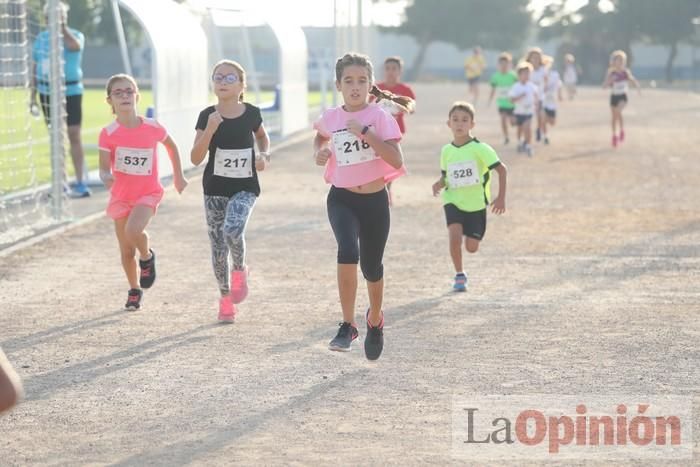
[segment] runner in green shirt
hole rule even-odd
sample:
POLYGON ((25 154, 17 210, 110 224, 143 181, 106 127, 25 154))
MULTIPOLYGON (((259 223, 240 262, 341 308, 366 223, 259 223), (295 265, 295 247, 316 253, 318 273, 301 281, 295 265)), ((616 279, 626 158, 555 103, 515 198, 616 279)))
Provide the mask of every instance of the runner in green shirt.
POLYGON ((504 137, 504 144, 509 144, 508 123, 515 126, 515 122, 513 114, 515 106, 508 96, 511 87, 518 79, 516 74, 512 69, 512 57, 508 52, 504 52, 499 55, 498 64, 498 71, 491 76, 490 83, 492 87, 488 103, 490 106, 495 94, 497 97, 497 104, 500 117, 502 130, 504 137))
POLYGON ((474 254, 477 250, 486 230, 486 211, 489 203, 492 207, 492 212, 499 215, 505 212, 507 169, 501 162, 492 147, 477 140, 471 132, 474 126, 474 106, 465 102, 455 102, 450 110, 447 123, 453 134, 453 141, 442 148, 441 157, 441 178, 431 187, 435 197, 444 189, 442 195, 449 236, 450 252, 456 273, 453 287, 454 291, 465 291, 467 287, 467 277, 463 270, 462 257, 462 238, 465 237, 464 244, 467 251, 474 254), (499 193, 495 200, 490 202, 490 170, 495 170, 499 176, 499 193))

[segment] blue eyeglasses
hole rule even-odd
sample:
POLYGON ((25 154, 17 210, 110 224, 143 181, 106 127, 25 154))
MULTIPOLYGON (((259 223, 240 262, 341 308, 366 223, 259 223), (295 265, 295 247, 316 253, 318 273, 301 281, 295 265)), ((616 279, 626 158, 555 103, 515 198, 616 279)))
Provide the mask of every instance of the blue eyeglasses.
POLYGON ((239 82, 239 78, 237 74, 233 73, 225 75, 220 74, 216 73, 218 74, 214 74, 212 78, 214 82, 218 83, 233 84, 237 82, 239 82))

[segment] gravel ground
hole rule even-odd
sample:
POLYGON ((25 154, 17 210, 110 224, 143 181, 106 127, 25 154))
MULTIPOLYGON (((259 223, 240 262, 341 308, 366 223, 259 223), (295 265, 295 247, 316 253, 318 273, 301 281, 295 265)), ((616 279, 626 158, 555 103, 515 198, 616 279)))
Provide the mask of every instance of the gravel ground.
MULTIPOLYGON (((326 347, 341 317, 335 279, 335 244, 325 213, 326 186, 311 159, 310 139, 276 152, 273 167, 262 175, 263 191, 250 222, 248 236, 251 293, 232 327, 216 324, 217 289, 211 269, 199 177, 181 197, 170 190, 149 231, 158 257, 158 280, 138 313, 121 311, 127 289, 110 220, 102 218, 0 259, 0 344, 24 380, 26 399, 0 421, 0 465, 409 465, 484 464, 486 459, 456 459, 451 450, 453 395, 674 394, 700 400, 699 300, 700 296, 700 135, 692 128, 700 119, 700 95, 649 90, 632 96, 626 112, 627 140, 617 151, 610 147, 607 96, 601 89, 583 89, 578 100, 562 103, 551 146, 538 146, 531 160, 502 145, 494 108, 478 107, 476 136, 494 146, 509 169, 508 212, 502 217, 490 216, 486 237, 478 254, 464 257, 471 288, 466 294, 451 294, 452 272, 441 204, 429 191, 439 171, 439 148, 450 140, 446 113, 453 100, 466 97, 463 85, 417 85, 418 112, 408 119, 409 132, 403 144, 410 175, 396 182, 391 235, 386 254, 386 346, 380 361, 366 361, 360 342, 347 354, 329 352, 326 347)), ((358 293, 358 319, 364 336, 365 291, 358 293)), ((694 455, 697 460, 700 424, 694 416, 694 455)), ((667 464, 694 464, 688 459, 667 464)))

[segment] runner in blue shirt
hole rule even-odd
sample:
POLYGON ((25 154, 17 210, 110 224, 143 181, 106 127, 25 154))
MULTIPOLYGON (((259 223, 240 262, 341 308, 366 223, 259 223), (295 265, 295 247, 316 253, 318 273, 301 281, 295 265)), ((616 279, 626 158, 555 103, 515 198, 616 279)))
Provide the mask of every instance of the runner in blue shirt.
MULTIPOLYGON (((75 197, 88 197, 91 193, 83 181, 84 153, 81 138, 82 106, 83 85, 82 80, 82 55, 85 41, 82 33, 67 26, 67 18, 68 6, 60 1, 60 27, 63 39, 64 55, 64 67, 66 94, 66 103, 67 125, 71 154, 76 176, 76 182, 72 189, 71 195, 75 197)), ((35 106, 38 92, 41 106, 47 125, 50 121, 50 39, 48 30, 39 33, 33 44, 33 57, 34 67, 32 85, 31 105, 35 106)), ((43 10, 48 24, 48 4, 43 10)))

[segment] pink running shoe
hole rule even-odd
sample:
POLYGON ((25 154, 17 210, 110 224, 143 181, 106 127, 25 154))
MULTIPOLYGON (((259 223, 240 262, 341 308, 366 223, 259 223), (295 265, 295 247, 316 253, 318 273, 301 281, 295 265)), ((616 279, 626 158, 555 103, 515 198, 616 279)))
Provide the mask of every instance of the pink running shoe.
POLYGON ((619 142, 623 142, 625 137, 625 133, 624 130, 621 130, 618 138, 619 142))
POLYGON ((219 308, 218 321, 221 323, 233 323, 235 318, 236 310, 235 306, 231 300, 231 295, 226 295, 228 296, 221 297, 219 303, 219 308))
POLYGON ((616 135, 613 135, 612 138, 612 145, 613 147, 617 147, 618 143, 618 139, 616 135))
POLYGON ((241 303, 247 297, 248 293, 247 276, 248 278, 248 268, 246 265, 243 270, 235 270, 231 271, 231 292, 230 294, 232 302, 235 304, 241 303))

